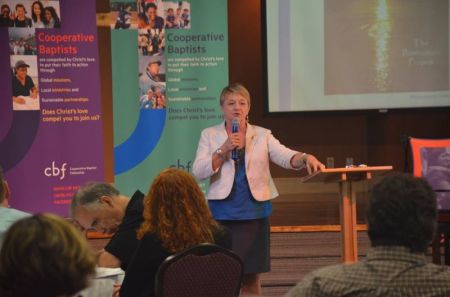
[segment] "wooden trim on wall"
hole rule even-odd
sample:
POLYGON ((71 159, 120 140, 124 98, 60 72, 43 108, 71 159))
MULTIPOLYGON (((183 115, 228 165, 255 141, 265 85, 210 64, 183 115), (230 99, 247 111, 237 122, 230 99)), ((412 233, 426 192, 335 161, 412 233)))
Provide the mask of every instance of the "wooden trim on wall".
MULTIPOLYGON (((307 226, 271 226, 271 232, 275 233, 278 232, 283 232, 287 233, 292 232, 340 232, 341 230, 341 226, 339 225, 311 225, 307 226)), ((359 231, 367 231, 367 225, 365 224, 360 224, 356 226, 356 230, 359 231)))

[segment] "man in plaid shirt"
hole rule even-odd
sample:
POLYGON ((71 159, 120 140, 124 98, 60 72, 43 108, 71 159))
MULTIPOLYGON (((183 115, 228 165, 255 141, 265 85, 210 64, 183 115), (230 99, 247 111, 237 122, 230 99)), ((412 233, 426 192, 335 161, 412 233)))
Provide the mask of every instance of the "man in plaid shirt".
POLYGON ((425 253, 435 231, 437 214, 437 210, 435 194, 431 188, 425 180, 405 174, 396 173, 388 176, 374 186, 369 200, 367 213, 368 233, 372 246, 364 260, 353 264, 342 264, 319 269, 307 275, 304 279, 288 292, 287 297, 308 296, 350 296, 354 297, 363 296, 381 296, 385 297, 396 296, 450 296, 450 268, 446 266, 440 266, 426 262, 425 253))

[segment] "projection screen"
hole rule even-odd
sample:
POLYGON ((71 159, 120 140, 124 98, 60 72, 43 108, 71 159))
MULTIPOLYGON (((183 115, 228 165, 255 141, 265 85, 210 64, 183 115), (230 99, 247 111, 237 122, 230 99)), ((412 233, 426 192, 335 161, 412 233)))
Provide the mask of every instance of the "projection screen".
POLYGON ((267 78, 267 112, 280 112, 383 109, 435 107, 450 107, 449 77, 449 4, 447 0, 261 0, 263 9, 266 70, 267 78))

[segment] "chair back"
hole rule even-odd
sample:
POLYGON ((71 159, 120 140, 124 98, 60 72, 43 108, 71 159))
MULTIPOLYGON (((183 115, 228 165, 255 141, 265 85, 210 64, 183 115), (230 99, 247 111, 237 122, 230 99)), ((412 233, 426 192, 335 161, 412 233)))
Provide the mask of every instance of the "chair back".
POLYGON ((411 150, 412 164, 413 175, 425 178, 429 183, 437 195, 438 209, 447 211, 450 210, 450 139, 420 139, 410 137, 409 141, 411 150))
POLYGON ((156 276, 156 297, 235 297, 239 296, 240 289, 243 275, 243 264, 241 259, 231 251, 214 244, 204 243, 193 247, 174 255, 168 257, 160 266, 156 276))

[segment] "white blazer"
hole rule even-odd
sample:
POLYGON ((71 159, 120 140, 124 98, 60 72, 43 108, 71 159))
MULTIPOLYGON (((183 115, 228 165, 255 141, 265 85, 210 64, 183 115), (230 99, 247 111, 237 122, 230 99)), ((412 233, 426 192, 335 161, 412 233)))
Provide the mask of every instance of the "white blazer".
MULTIPOLYGON (((291 158, 298 152, 290 149, 281 144, 272 134, 270 130, 257 126, 247 124, 246 136, 245 157, 246 174, 251 192, 254 198, 259 201, 264 201, 272 199, 278 196, 277 190, 273 182, 269 169, 269 160, 286 169, 294 169, 290 163, 291 158)), ((207 198, 211 200, 218 200, 225 199, 230 194, 233 184, 235 173, 234 161, 228 157, 221 166, 214 172, 212 168, 212 154, 225 142, 228 137, 224 122, 218 125, 204 129, 201 134, 195 160, 193 166, 193 173, 196 178, 203 180, 210 177, 210 184, 207 194, 207 198)))

